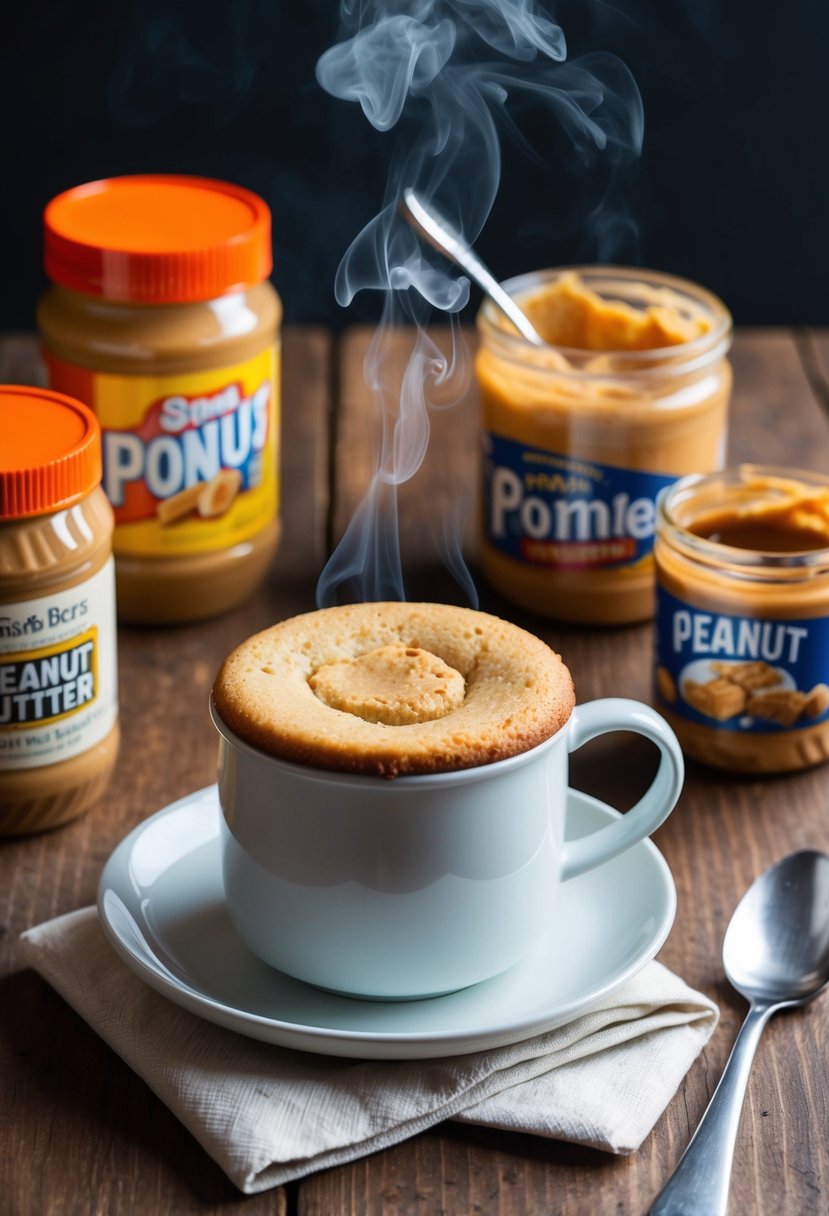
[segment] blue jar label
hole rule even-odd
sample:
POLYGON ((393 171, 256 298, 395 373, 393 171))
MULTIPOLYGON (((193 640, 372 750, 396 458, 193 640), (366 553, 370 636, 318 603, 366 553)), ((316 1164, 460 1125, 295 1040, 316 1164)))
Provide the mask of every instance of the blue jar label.
POLYGON ((663 705, 691 721, 710 727, 740 732, 769 732, 810 727, 829 718, 829 618, 763 619, 703 611, 657 587, 655 683, 656 697, 663 705))
POLYGON ((485 452, 484 494, 487 539, 492 546, 508 556, 536 566, 575 569, 631 565, 649 556, 653 548, 656 497, 677 478, 612 466, 535 448, 487 431, 484 436, 485 452))

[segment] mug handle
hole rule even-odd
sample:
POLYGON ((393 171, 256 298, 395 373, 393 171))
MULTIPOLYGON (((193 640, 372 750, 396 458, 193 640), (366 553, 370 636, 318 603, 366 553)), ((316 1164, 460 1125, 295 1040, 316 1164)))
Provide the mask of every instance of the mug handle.
POLYGON ((589 702, 574 709, 569 726, 568 751, 572 752, 599 735, 615 731, 626 731, 641 734, 656 744, 661 754, 658 770, 651 785, 642 798, 620 819, 582 838, 564 843, 562 859, 561 880, 565 881, 581 874, 620 854, 656 830, 674 808, 682 788, 684 769, 682 752, 673 730, 661 716, 648 706, 633 700, 621 698, 608 698, 589 702))

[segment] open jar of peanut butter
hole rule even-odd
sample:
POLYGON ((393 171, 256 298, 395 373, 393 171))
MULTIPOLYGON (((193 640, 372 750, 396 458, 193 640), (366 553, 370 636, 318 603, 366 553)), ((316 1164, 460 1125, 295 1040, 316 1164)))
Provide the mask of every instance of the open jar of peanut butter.
POLYGON ((732 378, 727 357, 732 335, 731 317, 717 297, 690 282, 650 271, 612 267, 585 267, 527 274, 504 283, 549 346, 535 347, 521 337, 489 302, 477 316, 481 342, 476 361, 485 445, 481 566, 489 582, 508 599, 539 614, 574 623, 615 625, 648 619, 653 615, 653 542, 657 493, 683 474, 716 470, 724 462, 727 418, 732 378))
POLYGON ((242 602, 264 577, 278 544, 278 369, 281 304, 267 277, 272 266, 269 208, 258 196, 237 186, 207 179, 170 176, 134 176, 95 182, 65 192, 48 203, 44 218, 46 272, 54 283, 40 303, 38 319, 50 385, 89 404, 102 424, 103 486, 115 513, 115 552, 119 616, 128 621, 151 623, 190 622, 219 614, 242 602))
POLYGON ((747 465, 732 471, 682 479, 659 498, 655 550, 657 593, 655 697, 689 756, 720 768, 753 773, 774 773, 801 769, 829 759, 829 479, 809 472, 747 465))
POLYGON ((94 415, 80 403, 48 390, 0 385, 0 729, 0 835, 14 835, 54 827, 81 814, 100 797, 116 760, 119 738, 117 715, 117 662, 112 550, 113 514, 101 487, 100 429, 94 415))

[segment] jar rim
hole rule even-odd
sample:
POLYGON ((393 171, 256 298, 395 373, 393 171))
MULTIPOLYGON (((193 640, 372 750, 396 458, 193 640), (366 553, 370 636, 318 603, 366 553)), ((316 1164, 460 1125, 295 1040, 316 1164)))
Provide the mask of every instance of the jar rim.
POLYGON ((582 379, 604 379, 629 370, 638 376, 663 375, 668 372, 685 375, 723 357, 730 347, 733 334, 733 322, 730 312, 718 296, 694 282, 663 272, 644 268, 602 264, 598 265, 570 265, 528 272, 505 280, 500 284, 517 302, 532 290, 554 282, 569 273, 578 274, 594 291, 598 280, 666 288, 686 297, 707 310, 713 320, 712 329, 687 342, 642 350, 618 350, 598 351, 564 346, 552 343, 547 347, 535 347, 518 333, 506 328, 497 319, 500 315, 496 305, 485 298, 476 316, 476 325, 482 337, 495 340, 499 348, 498 354, 524 366, 531 364, 535 370, 565 377, 572 374, 582 379), (548 368, 531 357, 542 355, 546 349, 556 352, 575 365, 570 368, 548 368), (587 356, 594 358, 601 355, 611 356, 614 368, 590 371, 576 365, 587 356))
POLYGON ((756 478, 787 480, 829 490, 829 476, 812 471, 783 466, 743 463, 735 467, 712 473, 687 475, 662 490, 657 499, 656 515, 657 531, 692 557, 710 566, 727 565, 737 576, 752 577, 796 576, 798 570, 811 576, 823 569, 829 572, 829 544, 820 548, 784 553, 774 551, 742 549, 700 536, 688 529, 677 517, 677 508, 705 489, 720 486, 725 490, 744 486, 748 480, 756 478))

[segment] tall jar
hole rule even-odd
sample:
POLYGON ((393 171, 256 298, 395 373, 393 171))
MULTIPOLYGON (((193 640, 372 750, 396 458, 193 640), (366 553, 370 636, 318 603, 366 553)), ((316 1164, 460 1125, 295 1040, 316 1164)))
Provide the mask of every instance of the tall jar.
POLYGON ((720 473, 682 479, 659 498, 655 551, 657 590, 655 698, 689 756, 719 768, 752 773, 777 773, 801 769, 829 759, 829 477, 798 470, 747 465, 720 473))
POLYGON ((102 424, 103 486, 115 513, 115 552, 119 616, 126 621, 161 624, 192 621, 220 614, 242 602, 264 578, 278 544, 278 369, 281 304, 267 278, 272 266, 269 208, 258 196, 237 186, 207 179, 171 176, 139 176, 108 179, 71 189, 49 202, 44 215, 45 268, 53 284, 40 302, 38 320, 50 386, 88 403, 102 424))
POLYGON ((113 515, 101 486, 100 430, 93 414, 80 403, 53 392, 26 387, 0 386, 0 719, 0 837, 53 828, 85 812, 102 794, 116 760, 118 749, 117 660, 112 542, 113 515))
POLYGON ((653 271, 612 267, 583 267, 530 273, 504 283, 549 345, 535 346, 521 337, 488 301, 478 315, 480 344, 475 366, 481 392, 484 459, 481 567, 489 582, 509 600, 542 615, 577 624, 617 625, 649 619, 653 614, 653 540, 657 493, 684 473, 717 470, 724 461, 732 376, 727 357, 732 335, 731 317, 717 296, 692 283, 653 271))

